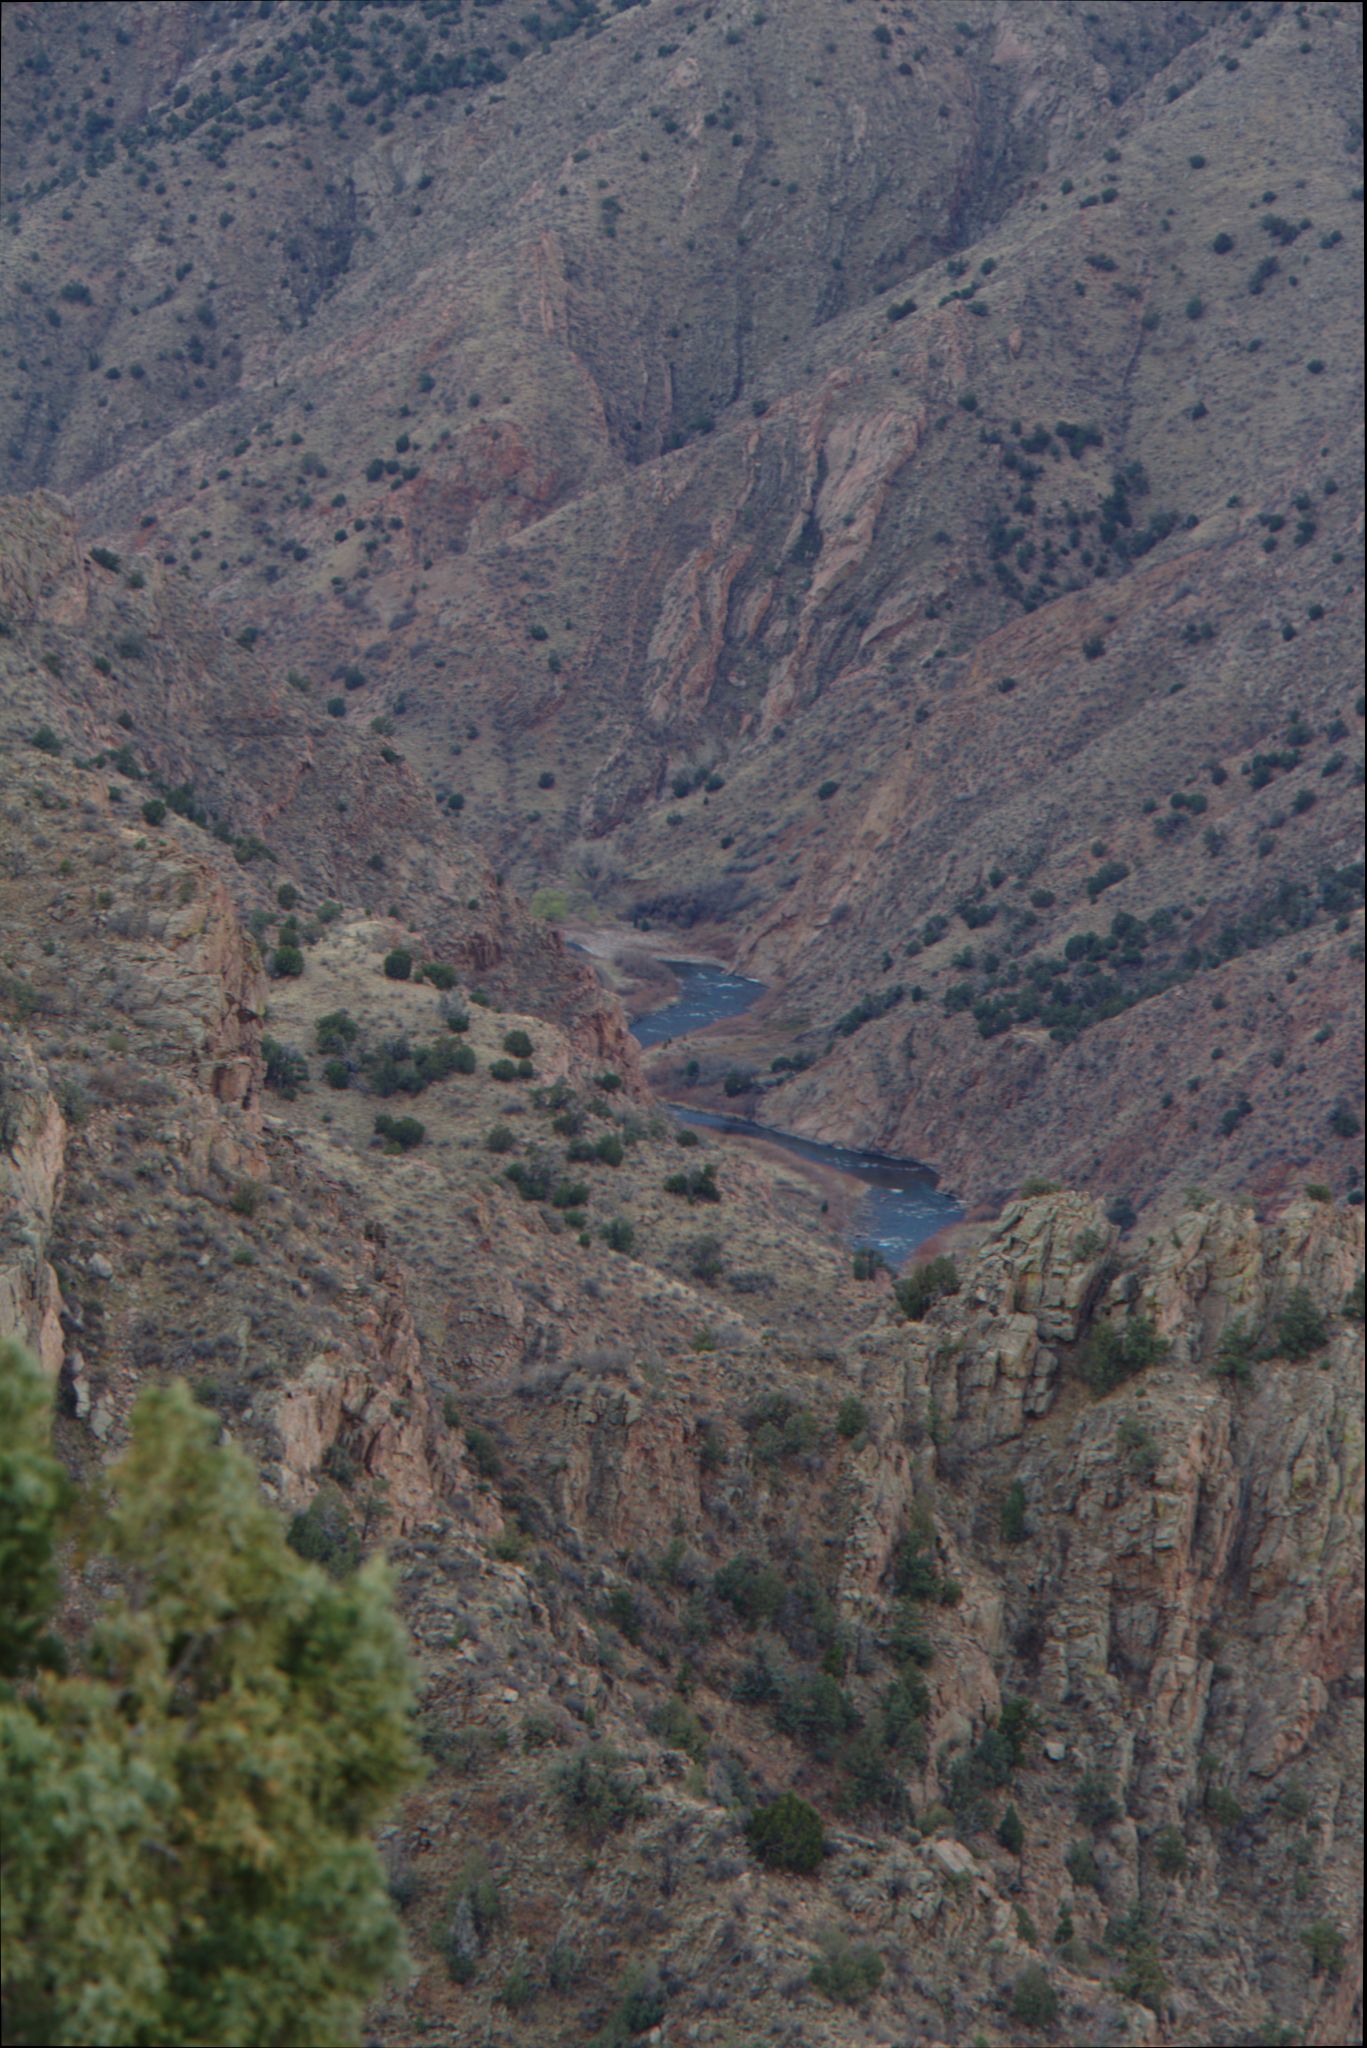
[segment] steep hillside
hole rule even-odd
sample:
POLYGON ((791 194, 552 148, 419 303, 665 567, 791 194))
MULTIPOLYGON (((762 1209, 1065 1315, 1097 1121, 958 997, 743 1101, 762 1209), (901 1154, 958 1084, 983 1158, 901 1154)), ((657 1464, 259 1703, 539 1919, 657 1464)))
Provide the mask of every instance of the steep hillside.
POLYGON ((1358 19, 1338 9, 1018 7, 785 9, 681 7, 664 34, 652 11, 551 10, 473 73, 455 9, 220 10, 173 35, 177 8, 102 10, 126 40, 111 53, 83 9, 14 8, 11 206, 13 477, 73 492, 82 526, 118 550, 144 546, 271 669, 394 731, 413 767, 524 889, 552 905, 689 927, 783 990, 766 1054, 816 1069, 761 1106, 768 1121, 921 1153, 983 1196, 1042 1166, 1146 1196, 1190 1167, 1224 1187, 1356 1178, 1327 1119, 1356 1092, 1357 1015, 1291 1080, 1276 1077, 1318 1014, 1320 981, 1351 978, 1361 933, 1328 937, 1360 892, 1360 152, 1358 19), (85 160, 50 107, 52 69, 120 54, 147 104, 85 160), (830 1044, 854 991, 891 1002, 898 987, 930 1004, 909 1038, 905 1010, 830 1044), (1124 1064, 1146 1077, 1127 1106, 1083 1077, 1124 1064), (40 189, 39 124, 61 184, 40 189), (1249 1015, 1235 1045, 1211 1004, 1249 1015), (1064 961, 1089 932, 1111 957, 1064 961))
POLYGON ((635 1051, 618 1011, 588 969, 506 892, 469 836, 412 774, 401 752, 372 727, 363 733, 306 706, 288 679, 272 675, 241 636, 233 642, 150 556, 81 551, 69 510, 47 493, 0 502, 0 740, 14 764, 59 760, 69 749, 86 772, 103 771, 98 807, 108 816, 145 824, 148 805, 203 838, 260 938, 278 928, 303 896, 314 911, 309 939, 346 903, 384 914, 399 937, 528 1007, 548 1011, 576 1035, 584 1062, 610 1058, 634 1079, 635 1051))
MULTIPOLYGON (((1052 0, 620 0, 18 1, 3 11, 0 618, 0 1337, 19 1332, 57 1384, 62 1460, 92 1474, 123 1445, 139 1388, 179 1376, 251 1453, 299 1548, 340 1575, 384 1545, 415 1650, 429 1773, 382 1841, 414 1964, 372 2010, 369 2040, 512 2048, 941 2048, 1361 2040, 1363 721, 1361 12, 1343 7, 1052 0), (849 1246, 847 1176, 671 1117, 660 1097, 930 1163, 970 1213, 900 1277, 849 1246), (684 954, 726 961, 766 985, 744 1014, 643 1055, 625 1026, 684 954)), ((66 1619, 78 1629, 103 1585, 70 1559, 66 1619)))
POLYGON ((665 1189, 680 1151, 663 1121, 571 1085, 572 1042, 545 1022, 471 1005, 460 1038, 476 1058, 421 1089, 419 1144, 374 1135, 388 1086, 374 1056, 402 1029, 416 1046, 447 1027, 438 992, 381 974, 382 930, 344 918, 308 946, 305 973, 270 983, 191 827, 144 833, 121 822, 94 775, 42 757, 12 788, 4 819, 6 1308, 60 1377, 62 1451, 78 1470, 119 1447, 136 1387, 168 1371, 185 1377, 253 1454, 309 1552, 343 1570, 362 1544, 389 1542, 420 1664, 430 1776, 385 1841, 417 1968, 372 2018, 376 2039, 576 2043, 663 2027, 668 2041, 873 2044, 910 2025, 932 2040, 1024 2040, 1046 2010, 1075 2041, 1354 2040, 1360 2031, 1361 1213, 1313 1198, 1264 1227, 1247 1210, 1196 1200, 1129 1252, 1092 1199, 1056 1193, 1014 1204, 962 1254, 958 1291, 908 1322, 885 1285, 854 1282, 802 1184, 707 1151, 721 1199, 698 1210, 665 1189), (818 1875, 787 1874, 758 1855, 752 1818, 788 1790, 827 1816, 818 1875), (498 1077, 498 1050, 521 1027, 533 1041, 533 1086, 498 1077), (335 1076, 315 1051, 340 1013, 355 1020, 335 1076), (544 1163, 583 1182, 568 1200, 532 1182, 544 1163), (279 1045, 309 1046, 310 1079, 280 1060, 279 1045))

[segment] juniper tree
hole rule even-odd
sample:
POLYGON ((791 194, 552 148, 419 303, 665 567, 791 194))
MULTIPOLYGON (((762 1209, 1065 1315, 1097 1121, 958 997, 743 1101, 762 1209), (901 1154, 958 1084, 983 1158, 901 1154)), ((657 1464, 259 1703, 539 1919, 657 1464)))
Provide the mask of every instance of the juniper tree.
POLYGON ((413 1774, 407 1662, 381 1562, 339 1583, 294 1554, 243 1453, 215 1443, 217 1424, 179 1385, 145 1391, 134 1413, 131 1445, 85 1508, 83 1549, 118 1586, 62 1669, 43 1644, 57 1589, 49 1558, 61 1528, 61 1482, 48 1446, 48 1393, 37 1367, 13 1345, 0 1348, 0 1417, 7 1425, 0 1494, 7 1567, 0 1592, 0 1779, 3 1783, 3 1967, 6 2040, 15 2044, 120 2042, 138 2048, 188 2040, 218 2048, 278 2039, 317 2047, 358 2040, 362 2007, 401 1961, 401 1932, 368 1831, 413 1774))

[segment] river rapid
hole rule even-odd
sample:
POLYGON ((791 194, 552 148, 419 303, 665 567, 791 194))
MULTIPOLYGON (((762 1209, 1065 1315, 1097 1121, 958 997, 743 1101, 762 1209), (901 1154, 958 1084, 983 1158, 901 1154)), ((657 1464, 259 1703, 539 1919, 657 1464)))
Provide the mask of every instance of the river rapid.
MULTIPOLYGON (((682 1122, 734 1138, 774 1145, 813 1165, 836 1171, 861 1183, 863 1191, 852 1213, 848 1233, 852 1244, 876 1247, 892 1269, 899 1268, 917 1247, 962 1216, 961 1206, 938 1188, 935 1173, 919 1162, 802 1138, 748 1120, 671 1103, 666 1105, 682 1122)), ((674 1042, 721 1020, 736 1018, 765 992, 763 985, 715 964, 666 960, 664 964, 679 982, 679 994, 672 1003, 637 1017, 630 1028, 643 1048, 674 1042)))

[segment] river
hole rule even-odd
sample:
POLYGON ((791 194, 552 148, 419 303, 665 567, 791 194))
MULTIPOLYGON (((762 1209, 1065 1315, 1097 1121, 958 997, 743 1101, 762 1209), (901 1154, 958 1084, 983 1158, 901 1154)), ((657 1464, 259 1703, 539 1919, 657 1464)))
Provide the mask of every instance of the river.
MULTIPOLYGON (((802 1138, 745 1119, 668 1104, 680 1121, 740 1139, 762 1140, 811 1163, 841 1172, 861 1182, 865 1190, 851 1218, 850 1242, 877 1247, 891 1268, 898 1268, 918 1246, 963 1215, 959 1204, 938 1189, 932 1169, 914 1161, 802 1138)), ((699 962, 664 961, 681 986, 678 998, 668 1005, 637 1017, 630 1029, 643 1048, 676 1040, 718 1021, 738 1016, 765 992, 761 983, 738 976, 723 967, 699 962)))

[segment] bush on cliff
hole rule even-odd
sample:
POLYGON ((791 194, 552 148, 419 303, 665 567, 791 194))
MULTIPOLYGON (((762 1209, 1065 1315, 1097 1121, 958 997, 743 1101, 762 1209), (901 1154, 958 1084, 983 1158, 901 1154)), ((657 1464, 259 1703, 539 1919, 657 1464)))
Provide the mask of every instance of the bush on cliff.
POLYGON ((920 1321, 937 1301, 959 1292, 960 1278, 956 1263, 951 1256, 938 1256, 930 1260, 897 1283, 894 1292, 900 1311, 909 1320, 920 1321))
POLYGON ((755 1810, 746 1825, 746 1837, 756 1858, 770 1868, 805 1874, 818 1868, 825 1854, 824 1826, 816 1809, 795 1793, 784 1791, 772 1802, 755 1810))
POLYGON ((1082 1357, 1082 1375, 1094 1394, 1103 1395, 1164 1357, 1169 1349, 1167 1340, 1159 1338, 1152 1317, 1129 1316, 1122 1326, 1112 1323, 1098 1324, 1090 1334, 1082 1357))

